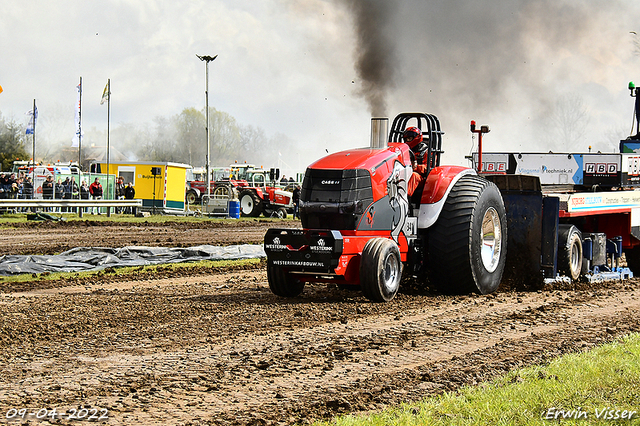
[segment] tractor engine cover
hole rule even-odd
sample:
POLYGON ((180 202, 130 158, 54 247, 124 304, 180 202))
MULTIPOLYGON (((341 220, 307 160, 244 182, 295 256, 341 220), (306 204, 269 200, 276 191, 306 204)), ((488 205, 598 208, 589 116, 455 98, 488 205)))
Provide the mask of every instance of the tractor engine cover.
POLYGON ((300 196, 300 213, 303 229, 368 230, 390 231, 403 226, 408 211, 407 182, 412 173, 408 148, 405 144, 391 144, 387 149, 376 149, 368 148, 339 152, 326 157, 309 166, 306 172, 300 196))

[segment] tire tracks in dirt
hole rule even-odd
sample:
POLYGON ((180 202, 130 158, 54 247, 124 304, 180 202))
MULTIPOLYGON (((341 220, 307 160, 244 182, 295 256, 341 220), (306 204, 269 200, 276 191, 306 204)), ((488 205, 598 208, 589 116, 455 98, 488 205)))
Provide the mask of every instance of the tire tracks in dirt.
POLYGON ((38 340, 37 331, 47 326, 44 320, 22 328, 25 345, 3 344, 0 354, 10 367, 1 374, 0 397, 12 406, 81 404, 110 409, 110 424, 291 424, 343 413, 377 409, 486 380, 517 367, 546 361, 563 353, 582 350, 640 329, 640 281, 611 283, 580 290, 551 290, 528 293, 501 293, 485 296, 445 296, 401 294, 390 304, 373 304, 356 294, 323 285, 308 286, 301 298, 285 301, 270 294, 264 270, 180 279, 162 279, 6 294, 0 302, 7 311, 4 321, 25 321, 24 312, 46 303, 43 312, 52 314, 70 296, 76 308, 66 313, 68 324, 48 331, 52 340, 74 332, 76 323, 89 330, 65 341, 65 347, 38 340), (131 305, 123 311, 109 306, 114 298, 131 305), (28 347, 27 354, 11 350, 28 347))

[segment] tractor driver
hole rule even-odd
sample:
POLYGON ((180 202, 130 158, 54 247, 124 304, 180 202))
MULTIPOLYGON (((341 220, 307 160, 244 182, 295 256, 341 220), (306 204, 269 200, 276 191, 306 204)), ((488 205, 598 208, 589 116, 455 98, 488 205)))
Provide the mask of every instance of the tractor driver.
POLYGON ((411 159, 413 171, 412 175, 409 180, 407 190, 409 197, 411 197, 417 189, 424 186, 425 177, 424 174, 426 173, 427 167, 423 164, 425 155, 428 148, 424 142, 421 130, 416 127, 409 127, 404 132, 402 137, 404 142, 411 148, 411 159))
POLYGON ((425 160, 425 156, 428 150, 428 145, 424 141, 422 132, 419 128, 415 127, 408 127, 403 133, 402 139, 410 148, 415 155, 418 164, 420 165, 424 164, 425 160))

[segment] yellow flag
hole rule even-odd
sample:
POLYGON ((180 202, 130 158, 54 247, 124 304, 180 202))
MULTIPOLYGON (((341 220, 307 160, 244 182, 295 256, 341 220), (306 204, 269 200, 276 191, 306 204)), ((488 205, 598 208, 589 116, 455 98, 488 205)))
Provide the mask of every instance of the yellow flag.
POLYGON ((100 105, 104 104, 104 102, 109 101, 110 95, 110 79, 109 79, 106 86, 105 86, 102 97, 100 103, 100 105))
POLYGON ((0 87, 0 93, 4 92, 3 91, 3 89, 1 85, 0 87))

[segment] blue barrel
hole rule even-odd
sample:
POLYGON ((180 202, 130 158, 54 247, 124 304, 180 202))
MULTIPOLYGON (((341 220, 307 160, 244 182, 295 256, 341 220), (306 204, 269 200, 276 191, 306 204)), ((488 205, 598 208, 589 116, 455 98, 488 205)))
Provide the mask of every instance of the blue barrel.
POLYGON ((240 204, 239 200, 229 200, 228 205, 228 216, 229 218, 238 219, 240 216, 240 204))

